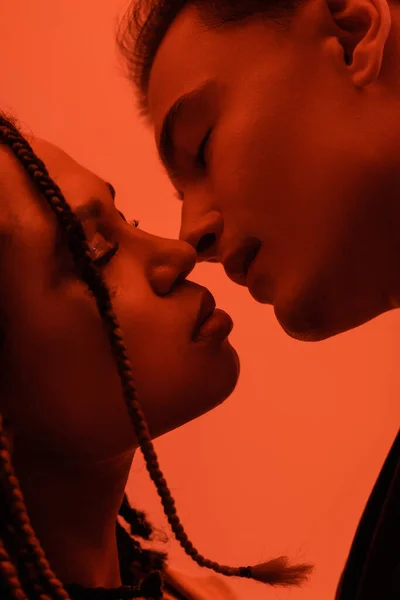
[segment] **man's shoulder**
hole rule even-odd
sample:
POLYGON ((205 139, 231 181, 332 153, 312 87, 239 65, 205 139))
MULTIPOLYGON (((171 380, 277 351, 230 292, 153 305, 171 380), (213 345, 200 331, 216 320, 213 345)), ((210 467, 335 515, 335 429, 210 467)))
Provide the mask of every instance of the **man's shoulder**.
POLYGON ((388 600, 399 600, 400 596, 400 431, 399 429, 370 495, 356 531, 346 564, 340 580, 335 600, 345 600, 356 597, 360 600, 374 600, 379 597, 388 600))

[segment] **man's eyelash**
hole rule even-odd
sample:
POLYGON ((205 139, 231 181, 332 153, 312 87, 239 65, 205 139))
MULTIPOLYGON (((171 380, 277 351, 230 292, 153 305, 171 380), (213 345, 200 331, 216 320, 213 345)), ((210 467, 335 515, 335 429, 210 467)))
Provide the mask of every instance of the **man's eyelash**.
POLYGON ((206 169, 207 166, 206 155, 206 151, 210 138, 213 128, 211 127, 208 131, 198 147, 196 159, 196 165, 206 169))

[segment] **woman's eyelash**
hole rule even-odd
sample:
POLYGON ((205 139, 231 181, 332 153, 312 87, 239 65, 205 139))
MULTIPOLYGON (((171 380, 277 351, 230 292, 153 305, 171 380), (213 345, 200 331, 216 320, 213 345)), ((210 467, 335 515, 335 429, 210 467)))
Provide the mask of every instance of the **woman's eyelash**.
POLYGON ((136 219, 128 220, 120 210, 116 209, 118 213, 123 220, 124 221, 130 225, 138 229, 140 221, 136 219))
MULTIPOLYGON (((119 243, 117 243, 112 246, 102 255, 98 258, 93 260, 98 266, 103 267, 107 265, 118 251, 119 249, 119 243)), ((124 219, 130 225, 136 228, 138 228, 140 220, 135 219, 129 220, 124 219)), ((96 253, 98 249, 96 246, 94 246, 93 249, 96 253)))

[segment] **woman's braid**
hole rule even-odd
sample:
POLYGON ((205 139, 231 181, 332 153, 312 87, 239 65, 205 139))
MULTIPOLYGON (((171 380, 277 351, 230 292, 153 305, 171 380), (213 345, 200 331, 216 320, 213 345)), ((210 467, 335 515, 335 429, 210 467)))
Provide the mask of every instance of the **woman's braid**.
MULTIPOLYGON (((17 571, 5 546, 2 540, 0 540, 0 575, 1 579, 7 586, 7 592, 12 600, 29 600, 22 588, 17 571)), ((1 591, 1 584, 0 587, 0 592, 1 591)))
MULTIPOLYGON (((25 506, 21 489, 11 463, 9 448, 4 432, 1 416, 0 417, 0 457, 1 491, 7 498, 9 515, 17 537, 22 541, 22 548, 20 552, 27 552, 28 556, 35 568, 36 572, 46 580, 52 589, 53 597, 58 599, 68 600, 68 596, 64 590, 62 584, 56 577, 52 571, 31 525, 25 506)), ((42 600, 51 600, 43 588, 37 580, 32 583, 38 598, 42 600)))

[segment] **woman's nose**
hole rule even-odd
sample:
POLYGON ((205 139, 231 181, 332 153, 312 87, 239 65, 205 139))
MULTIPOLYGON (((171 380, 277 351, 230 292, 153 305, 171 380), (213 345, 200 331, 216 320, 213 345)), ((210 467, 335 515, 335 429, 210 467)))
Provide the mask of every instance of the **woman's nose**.
POLYGON ((156 249, 152 254, 149 266, 148 279, 152 288, 157 295, 162 296, 167 295, 177 283, 182 282, 186 279, 196 264, 196 253, 193 247, 189 244, 183 241, 177 240, 172 240, 159 238, 156 249))
POLYGON ((223 222, 221 214, 216 211, 211 211, 202 218, 194 219, 182 218, 182 225, 179 238, 185 241, 195 248, 198 262, 206 261, 210 261, 214 262, 218 261, 218 248, 219 242, 223 228, 223 222))

